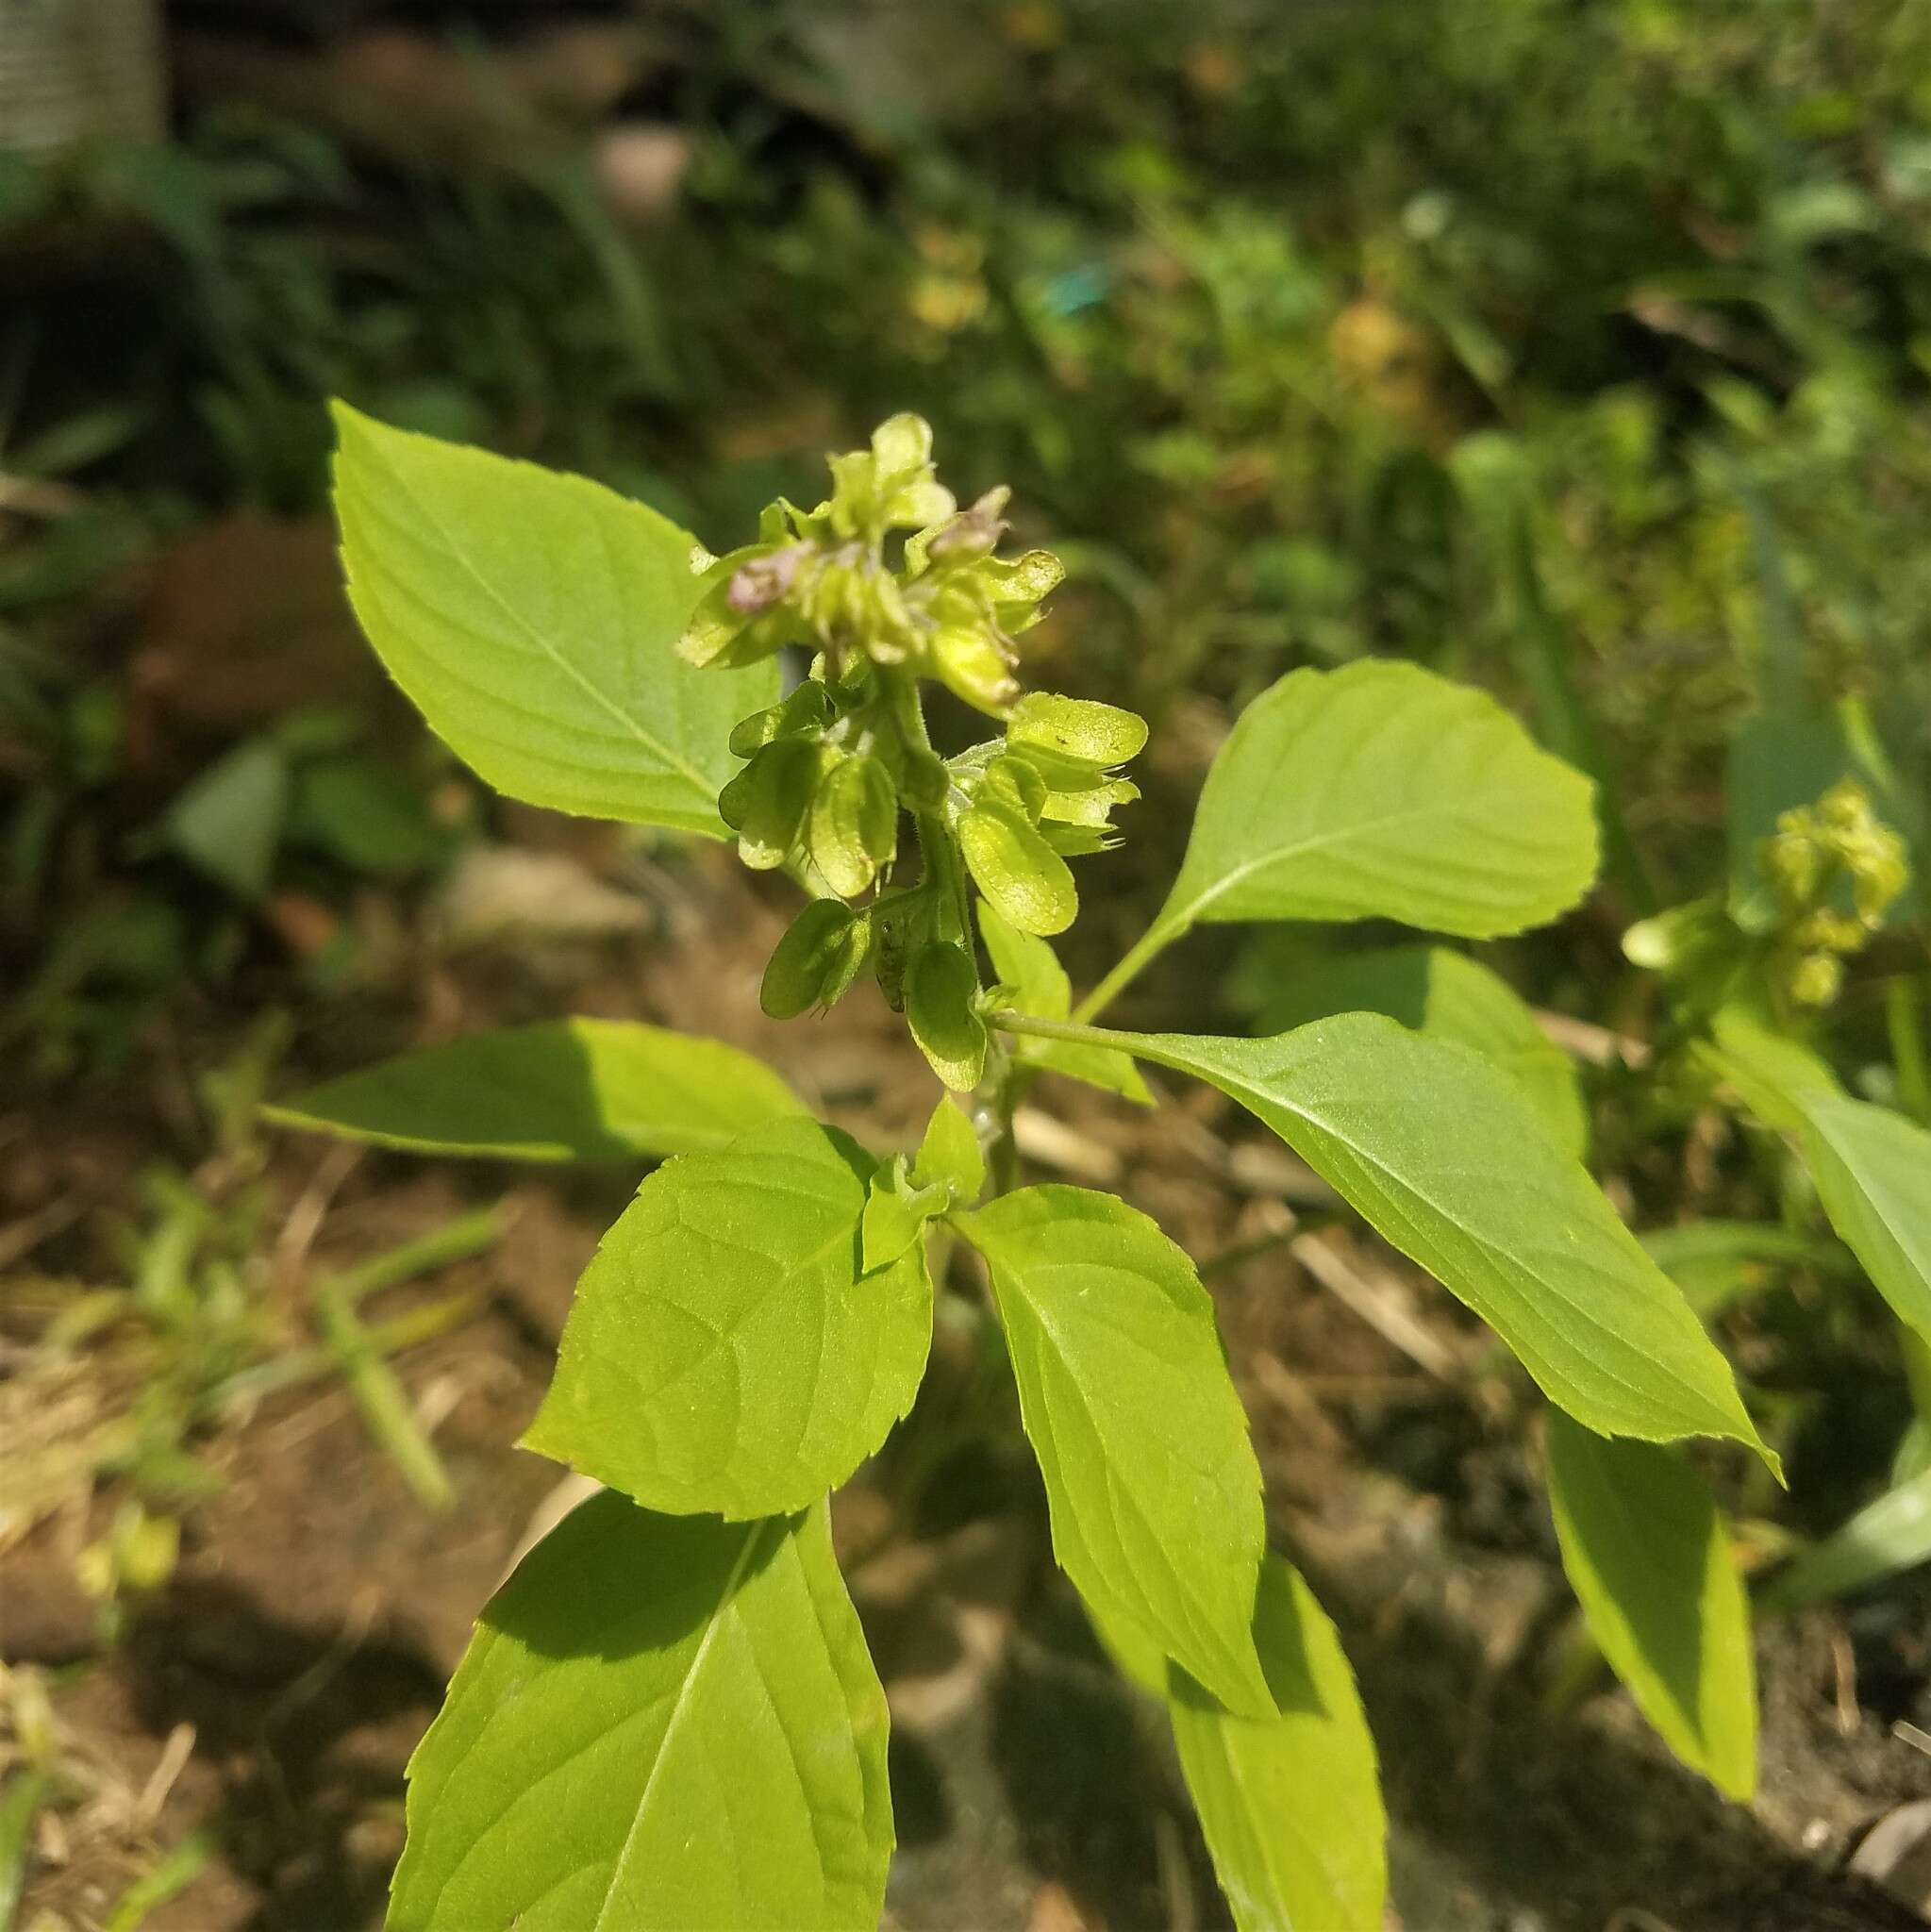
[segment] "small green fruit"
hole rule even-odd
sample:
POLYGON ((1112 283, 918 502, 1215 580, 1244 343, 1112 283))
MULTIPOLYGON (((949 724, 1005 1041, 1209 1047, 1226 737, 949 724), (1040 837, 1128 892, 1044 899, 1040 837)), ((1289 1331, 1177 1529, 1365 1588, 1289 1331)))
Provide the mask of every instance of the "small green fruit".
POLYGON ((719 816, 739 834, 739 850, 741 860, 752 869, 772 870, 782 865, 797 843, 801 828, 817 788, 825 748, 806 739, 780 739, 757 751, 743 773, 725 786, 718 800, 719 816))
POLYGON ((1136 757, 1145 745, 1149 726, 1137 713, 1108 705, 1041 692, 1029 692, 1016 703, 1007 721, 1008 743, 1033 745, 1088 764, 1104 767, 1121 764, 1136 757))
POLYGON ((872 945, 871 919, 834 899, 816 900, 804 908, 779 941, 766 968, 760 989, 760 1006, 767 1015, 779 1019, 793 1018, 812 1008, 826 1010, 847 991, 862 968, 872 945))
POLYGON ((1062 931, 1073 923, 1077 911, 1077 891, 1069 867, 1041 832, 1014 808, 995 800, 978 805, 961 816, 957 827, 960 845, 972 876, 989 902, 1012 924, 1024 932, 1046 938, 1062 931))
POLYGON ((896 853, 898 799, 891 778, 880 759, 862 754, 840 758, 821 782, 810 808, 809 839, 811 857, 826 883, 842 897, 852 898, 865 891, 896 853))
POLYGON ((906 1011, 913 1038, 940 1078, 954 1091, 970 1091, 983 1077, 989 1041, 987 1029, 974 1006, 977 983, 973 962, 962 947, 951 941, 933 941, 914 957, 906 978, 906 1011))

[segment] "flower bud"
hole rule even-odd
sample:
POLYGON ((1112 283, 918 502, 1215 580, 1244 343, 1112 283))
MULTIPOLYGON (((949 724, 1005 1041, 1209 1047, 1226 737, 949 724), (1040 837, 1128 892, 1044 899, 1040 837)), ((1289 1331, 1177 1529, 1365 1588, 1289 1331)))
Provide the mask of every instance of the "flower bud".
POLYGON ((923 531, 907 541, 907 568, 913 575, 923 572, 930 560, 972 559, 990 555, 1008 527, 1003 513, 1010 492, 1004 485, 986 492, 971 508, 934 528, 923 531))
POLYGON ((1831 953, 1815 953, 1800 957, 1790 970, 1788 982, 1790 997, 1798 1006, 1823 1008, 1833 1003, 1840 991, 1843 979, 1843 967, 1839 958, 1831 953))
POLYGON ((760 614, 788 594, 802 564, 812 549, 807 543, 797 542, 752 558, 741 563, 725 582, 725 604, 731 611, 742 616, 760 614))
POLYGON ((931 460, 932 434, 928 424, 915 415, 904 412, 890 419, 874 431, 870 449, 831 458, 833 493, 828 511, 831 526, 839 537, 874 542, 887 531, 897 528, 917 529, 950 517, 957 506, 951 493, 937 482, 931 460))
POLYGON ((836 900, 815 900, 799 914, 779 941, 766 968, 760 987, 760 1006, 767 1015, 779 1019, 794 1018, 809 1009, 828 1010, 855 981, 872 947, 871 919, 836 900))
POLYGON ((933 675, 964 702, 997 718, 1020 692, 1006 642, 988 625, 954 623, 935 630, 928 642, 929 663, 933 675))

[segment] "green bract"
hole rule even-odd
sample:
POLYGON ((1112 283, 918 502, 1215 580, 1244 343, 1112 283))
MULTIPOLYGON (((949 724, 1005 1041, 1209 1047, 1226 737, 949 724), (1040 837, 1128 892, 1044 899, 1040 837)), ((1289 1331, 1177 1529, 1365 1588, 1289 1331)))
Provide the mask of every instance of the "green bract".
MULTIPOLYGON (((1055 1554, 1123 1667, 1164 1705, 1210 1855, 1242 1932, 1374 1932, 1387 1886, 1373 1748, 1337 1636, 1297 1573, 1267 1549, 1260 1475, 1207 1295, 1190 1257, 1133 1207, 1095 1191, 1021 1184, 1014 1120, 1035 1076, 1051 1072, 1151 1106, 1136 1058, 1212 1082, 1276 1132, 1368 1223, 1485 1318, 1554 1402, 1550 1474, 1565 1559, 1603 1650, 1677 1752, 1728 1790, 1748 1789, 1751 1696, 1739 1592, 1716 1506, 1668 1441, 1701 1433, 1760 1446, 1723 1357, 1578 1163, 1588 1125, 1574 1073, 1487 966, 1437 946, 1387 947, 1267 979, 1255 1003, 1287 1031, 1264 1040, 1108 1032, 1082 1023, 1161 949, 1202 922, 1390 919, 1472 939, 1519 930, 1574 903, 1596 863, 1590 788, 1490 699, 1402 662, 1291 673, 1240 717, 1207 778, 1179 876, 1154 924, 1078 1008, 1049 941, 1077 917, 1074 859, 1115 844, 1147 726, 1113 705, 1021 690, 1017 643, 1062 573, 1041 550, 1002 558, 1006 492, 956 508, 918 417, 892 417, 863 450, 835 458, 823 504, 770 506, 753 542, 713 559, 652 512, 590 484, 395 432, 342 410, 337 496, 355 605, 387 663, 449 743, 492 783, 538 803, 721 836, 803 902, 763 972, 761 1006, 779 1019, 829 1008, 868 967, 945 1089, 916 1148, 863 1150, 736 1049, 625 1022, 566 1020, 432 1047, 318 1089, 276 1110, 288 1124, 401 1148, 538 1159, 658 1159, 583 1274, 529 1445, 608 1486, 541 1542, 492 1603, 410 1770, 408 1843, 391 1893, 391 1932, 874 1928, 891 1844, 884 1702, 833 1557, 824 1497, 881 1449, 914 1493, 930 1444, 889 1442, 921 1388, 947 1257, 975 1250, 990 1296, 950 1326, 989 1340, 979 1374, 1010 1375, 1045 1488, 1055 1554), (927 738, 922 682, 941 684, 998 723, 986 741, 941 758, 927 738), (787 695, 775 654, 791 644, 810 659, 787 695)), ((1847 1098, 1807 1055, 1762 1047, 1741 1022, 1719 1029, 1724 1067, 1768 1123, 1799 1138, 1834 1220, 1907 1320, 1931 1315, 1918 1128, 1847 1098)), ((1884 855, 1842 809, 1831 823, 1875 901, 1884 855)), ((1774 864, 1790 892, 1810 888, 1799 825, 1774 864)))

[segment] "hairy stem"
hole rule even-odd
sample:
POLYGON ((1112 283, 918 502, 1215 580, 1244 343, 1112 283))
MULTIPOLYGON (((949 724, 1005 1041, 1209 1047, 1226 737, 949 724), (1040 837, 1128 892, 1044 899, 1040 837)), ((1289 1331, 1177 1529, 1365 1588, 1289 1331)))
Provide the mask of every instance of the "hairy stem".
MULTIPOLYGON (((942 809, 930 808, 917 810, 913 814, 927 875, 936 881, 952 933, 977 965, 963 859, 942 809)), ((907 752, 935 756, 924 719, 917 680, 908 675, 881 673, 888 718, 907 752)))

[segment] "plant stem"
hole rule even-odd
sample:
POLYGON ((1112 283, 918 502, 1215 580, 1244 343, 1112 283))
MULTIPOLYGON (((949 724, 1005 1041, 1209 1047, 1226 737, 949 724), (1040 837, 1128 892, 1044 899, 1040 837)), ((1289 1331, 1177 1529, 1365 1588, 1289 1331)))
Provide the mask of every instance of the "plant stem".
MULTIPOLYGON (((948 908, 957 938, 973 959, 976 975, 977 964, 963 864, 953 832, 941 809, 927 807, 913 813, 926 872, 939 885, 942 905, 948 908)), ((907 751, 934 758, 916 679, 906 675, 881 672, 888 718, 907 751)))
POLYGON ((1931 1068, 1927 1068, 1924 1014, 1917 980, 1902 974, 1889 981, 1886 991, 1887 1019, 1900 1102, 1904 1110, 1922 1123, 1931 1123, 1931 1068))
POLYGON ((1164 949, 1186 932, 1186 925, 1170 926, 1157 922, 1146 931, 1074 1009, 1074 1022, 1086 1022, 1095 1017, 1164 949))
POLYGON ((991 1024, 1006 1032, 1116 1049, 1131 1054, 1141 1052, 1145 1043, 1143 1036, 1088 1024, 1076 1020, 1057 1021, 1005 1009, 989 1016, 991 1024))

